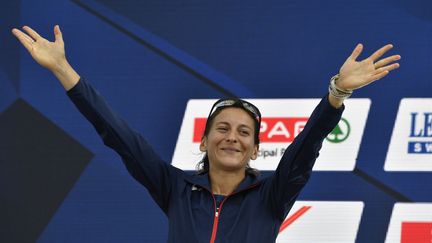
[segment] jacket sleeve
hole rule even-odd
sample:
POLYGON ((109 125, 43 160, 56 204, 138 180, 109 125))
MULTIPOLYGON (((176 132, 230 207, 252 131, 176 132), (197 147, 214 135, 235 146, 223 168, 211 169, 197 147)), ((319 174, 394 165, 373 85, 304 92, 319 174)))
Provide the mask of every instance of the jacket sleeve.
POLYGON ((266 191, 271 209, 280 220, 283 221, 294 203, 301 190, 307 182, 310 176, 314 164, 321 148, 324 139, 338 123, 344 110, 344 106, 338 109, 334 108, 328 101, 328 96, 325 96, 314 110, 302 132, 298 135, 286 150, 274 174, 266 181, 268 187, 266 191))
POLYGON ((166 163, 156 154, 142 136, 132 129, 116 114, 111 109, 99 93, 85 80, 82 77, 79 82, 70 90, 67 93, 71 100, 82 114, 88 119, 102 139, 105 145, 113 149, 120 155, 130 174, 139 182, 146 187, 156 202, 166 214, 167 212, 169 196, 171 191, 171 183, 170 176, 178 170, 166 163))

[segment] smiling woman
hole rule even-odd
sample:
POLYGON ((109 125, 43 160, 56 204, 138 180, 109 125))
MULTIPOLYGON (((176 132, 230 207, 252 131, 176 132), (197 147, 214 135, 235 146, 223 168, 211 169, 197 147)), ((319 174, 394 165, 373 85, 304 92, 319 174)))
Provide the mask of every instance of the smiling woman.
MULTIPOLYGON (((209 141, 208 140, 216 135, 222 140, 224 136, 226 140, 226 148, 223 148, 223 151, 228 152, 231 150, 240 154, 242 151, 237 151, 237 146, 238 138, 242 138, 242 141, 247 140, 247 142, 252 143, 254 149, 242 168, 248 174, 258 176, 259 172, 249 166, 249 159, 256 159, 259 146, 259 136, 261 120, 261 114, 258 108, 246 101, 240 99, 232 98, 230 99, 220 99, 214 104, 208 116, 200 146, 200 150, 205 153, 205 154, 201 162, 197 166, 200 173, 208 173, 210 169, 209 162, 208 145, 209 141), (211 134, 209 133, 215 131, 211 134)), ((210 152, 214 152, 212 148, 210 152)), ((216 169, 214 165, 212 169, 216 169)), ((244 171, 240 173, 244 175, 244 171)))
MULTIPOLYGON (((200 150, 206 153, 202 162, 207 169, 200 172, 203 173, 208 172, 211 182, 211 188, 214 194, 229 195, 240 183, 244 179, 249 160, 253 160, 257 158, 259 140, 256 139, 256 134, 260 134, 257 128, 258 121, 249 114, 247 110, 233 107, 228 108, 224 107, 209 117, 203 138, 200 145, 200 150)), ((254 169, 249 169, 250 173, 254 169)))
POLYGON ((67 91, 69 97, 79 110, 93 125, 106 145, 118 153, 132 176, 149 190, 150 194, 169 219, 168 242, 274 242, 277 236, 282 223, 309 178, 323 141, 339 121, 344 108, 343 101, 351 95, 353 91, 385 76, 391 71, 399 67, 399 63, 392 63, 400 59, 399 54, 380 59, 393 45, 386 45, 362 61, 356 61, 363 48, 359 43, 341 68, 338 74, 331 79, 328 92, 314 110, 303 130, 286 150, 275 172, 270 177, 262 178, 247 164, 258 156, 261 115, 258 109, 250 103, 240 99, 224 99, 216 102, 210 112, 200 146, 205 155, 199 166, 199 172, 190 174, 176 168, 161 160, 142 136, 128 126, 107 104, 99 93, 73 69, 66 59, 63 39, 59 26, 54 26, 55 42, 50 42, 26 25, 23 30, 13 29, 13 33, 39 64, 53 72, 67 91))

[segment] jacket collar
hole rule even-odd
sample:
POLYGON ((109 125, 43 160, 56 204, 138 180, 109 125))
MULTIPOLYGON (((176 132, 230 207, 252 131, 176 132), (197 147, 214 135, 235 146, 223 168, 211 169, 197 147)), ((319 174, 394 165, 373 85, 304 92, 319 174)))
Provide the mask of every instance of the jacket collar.
MULTIPOLYGON (((191 184, 197 186, 204 188, 211 192, 211 187, 208 173, 203 173, 205 174, 195 174, 185 177, 185 180, 191 184)), ((247 175, 243 181, 240 184, 233 192, 232 194, 233 194, 246 189, 251 188, 261 183, 261 179, 260 176, 256 177, 251 175, 247 175)))

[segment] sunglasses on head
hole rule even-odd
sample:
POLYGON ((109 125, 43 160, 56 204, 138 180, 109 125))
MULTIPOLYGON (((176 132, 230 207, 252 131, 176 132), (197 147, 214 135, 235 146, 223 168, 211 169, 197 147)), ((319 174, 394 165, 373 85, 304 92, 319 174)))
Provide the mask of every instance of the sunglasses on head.
POLYGON ((259 110, 256 106, 249 102, 241 99, 237 99, 228 98, 224 99, 221 99, 214 103, 213 107, 211 109, 208 117, 210 118, 211 115, 218 109, 224 107, 238 107, 243 108, 250 112, 258 122, 259 126, 261 123, 261 114, 259 110))

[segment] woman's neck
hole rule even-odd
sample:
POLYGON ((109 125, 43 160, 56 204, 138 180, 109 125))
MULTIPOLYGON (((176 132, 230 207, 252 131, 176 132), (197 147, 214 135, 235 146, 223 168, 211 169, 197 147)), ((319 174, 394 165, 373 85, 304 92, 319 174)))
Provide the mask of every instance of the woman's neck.
POLYGON ((235 171, 231 172, 210 169, 209 172, 209 177, 211 185, 211 189, 213 194, 225 195, 226 196, 232 193, 240 184, 244 179, 245 177, 245 171, 235 171))

